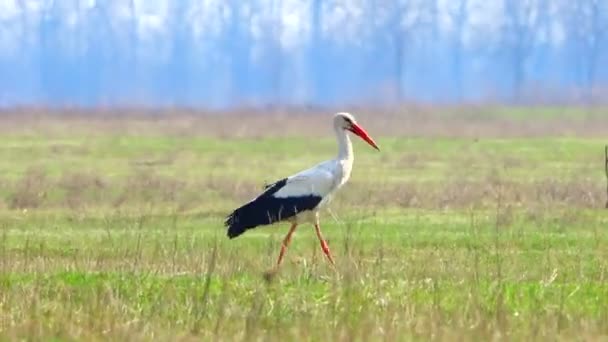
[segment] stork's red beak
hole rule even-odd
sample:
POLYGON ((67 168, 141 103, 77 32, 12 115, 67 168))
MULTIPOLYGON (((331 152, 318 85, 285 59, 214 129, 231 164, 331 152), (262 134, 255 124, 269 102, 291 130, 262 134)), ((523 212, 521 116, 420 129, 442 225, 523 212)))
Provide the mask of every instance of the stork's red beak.
POLYGON ((361 138, 373 147, 379 151, 380 150, 376 143, 374 141, 364 129, 360 126, 355 123, 352 123, 349 129, 349 130, 361 138))

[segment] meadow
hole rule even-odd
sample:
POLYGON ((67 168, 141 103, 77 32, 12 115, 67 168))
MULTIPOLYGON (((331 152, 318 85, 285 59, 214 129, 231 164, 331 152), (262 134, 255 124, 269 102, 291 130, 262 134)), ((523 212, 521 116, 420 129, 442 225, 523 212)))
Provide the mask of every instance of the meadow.
POLYGON ((84 112, 25 109, 1 113, 0 124, 0 340, 90 341, 209 340, 285 341, 468 340, 608 340, 608 217, 604 163, 608 109, 518 108, 417 108, 352 111, 380 145, 380 153, 355 139, 355 164, 351 181, 322 216, 321 227, 337 262, 335 271, 325 260, 311 226, 298 228, 280 271, 270 278, 264 275, 274 265, 287 224, 255 229, 234 240, 228 240, 222 223, 226 214, 261 191, 263 185, 333 157, 336 149, 328 112, 208 114, 183 111, 154 112, 145 110, 84 112))

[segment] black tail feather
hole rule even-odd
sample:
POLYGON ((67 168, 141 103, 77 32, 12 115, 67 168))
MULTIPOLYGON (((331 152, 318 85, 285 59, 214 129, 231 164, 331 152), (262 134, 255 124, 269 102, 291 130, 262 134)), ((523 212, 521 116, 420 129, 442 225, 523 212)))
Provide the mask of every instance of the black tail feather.
POLYGON ((247 230, 254 228, 258 226, 266 225, 288 219, 303 211, 314 209, 320 202, 322 198, 319 196, 308 196, 281 198, 276 198, 271 195, 265 194, 233 211, 226 219, 225 224, 228 228, 227 234, 230 239, 237 237, 242 234, 247 230))
POLYGON ((228 227, 227 235, 230 239, 234 238, 240 235, 245 232, 248 228, 244 226, 245 225, 239 223, 238 217, 234 212, 228 216, 224 225, 228 227))

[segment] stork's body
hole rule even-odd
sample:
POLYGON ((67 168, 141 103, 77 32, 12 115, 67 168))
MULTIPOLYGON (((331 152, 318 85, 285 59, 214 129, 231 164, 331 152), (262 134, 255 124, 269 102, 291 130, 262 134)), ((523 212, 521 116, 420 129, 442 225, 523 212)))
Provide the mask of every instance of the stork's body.
POLYGON ((333 265, 333 259, 326 243, 321 234, 319 223, 319 211, 330 202, 336 192, 347 182, 350 177, 354 159, 352 144, 346 131, 352 131, 378 150, 377 145, 361 127, 356 123, 354 118, 348 113, 337 113, 334 117, 333 123, 338 145, 338 154, 336 158, 324 162, 267 186, 263 193, 248 203, 235 210, 227 217, 228 237, 232 239, 257 226, 266 225, 281 221, 289 221, 293 225, 284 240, 277 264, 280 264, 285 251, 298 224, 310 222, 314 225, 323 250, 333 265))

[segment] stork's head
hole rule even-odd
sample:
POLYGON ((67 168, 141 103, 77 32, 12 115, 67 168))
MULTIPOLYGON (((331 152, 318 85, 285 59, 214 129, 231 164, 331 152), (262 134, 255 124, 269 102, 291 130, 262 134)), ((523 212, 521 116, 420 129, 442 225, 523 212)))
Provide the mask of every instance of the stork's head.
POLYGON ((343 112, 339 112, 334 115, 334 125, 336 129, 348 130, 358 136, 369 144, 376 149, 379 150, 379 148, 372 138, 369 135, 360 125, 358 125, 354 117, 349 113, 343 112))

